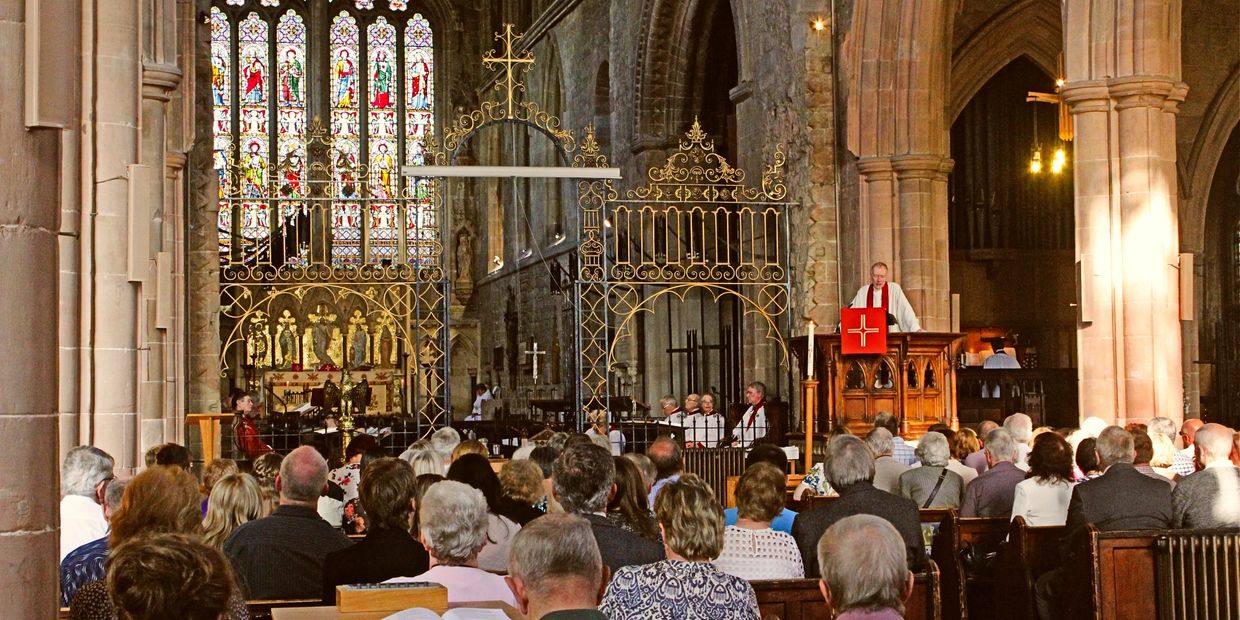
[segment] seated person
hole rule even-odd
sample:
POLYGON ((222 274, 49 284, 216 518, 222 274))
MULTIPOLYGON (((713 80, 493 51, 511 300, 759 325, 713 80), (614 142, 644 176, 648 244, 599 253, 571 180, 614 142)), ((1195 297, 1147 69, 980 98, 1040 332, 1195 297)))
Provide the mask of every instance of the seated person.
POLYGON ((762 462, 749 467, 741 477, 736 488, 738 519, 734 525, 729 525, 725 528, 723 550, 714 563, 719 570, 747 580, 778 579, 799 579, 804 577, 803 562, 795 540, 789 533, 773 530, 771 521, 783 510, 786 493, 786 480, 783 471, 768 463, 762 462))
POLYGON ((1010 520, 1014 498, 1016 485, 1025 479, 1026 473, 1015 465, 1020 456, 1015 442, 1007 430, 1000 428, 990 432, 985 439, 984 448, 988 469, 977 477, 966 489, 960 512, 961 517, 998 517, 1010 520))
POLYGON ((742 579, 722 572, 711 563, 722 551, 724 529, 722 511, 709 486, 696 475, 686 474, 679 479, 666 485, 656 499, 655 512, 664 536, 664 547, 668 559, 651 564, 625 567, 617 571, 607 589, 599 609, 611 619, 632 618, 678 620, 683 618, 742 619, 748 620, 760 616, 755 592, 750 584, 742 579), (678 587, 664 587, 675 583, 678 587))
POLYGON ((520 504, 504 496, 501 483, 486 457, 474 454, 467 454, 454 461, 445 478, 467 484, 482 492, 488 506, 488 520, 487 545, 479 555, 479 566, 485 570, 503 572, 507 570, 508 547, 512 538, 523 524, 544 514, 532 506, 520 504))
MULTIPOLYGON (((68 607, 78 589, 89 582, 102 579, 106 576, 106 562, 109 550, 108 535, 104 535, 100 539, 80 546, 65 557, 60 566, 61 606, 68 607)), ((110 522, 120 506, 124 490, 128 481, 123 479, 115 479, 108 484, 105 491, 104 516, 110 522)))
POLYGON ((904 617, 904 603, 911 594, 915 577, 908 569, 906 555, 901 547, 899 532, 885 519, 869 515, 854 515, 840 520, 827 529, 817 545, 818 564, 824 568, 820 588, 826 601, 838 620, 895 620, 904 617))
POLYGON ((700 409, 686 417, 684 421, 684 439, 686 447, 716 447, 722 438, 725 425, 724 416, 716 410, 714 396, 709 393, 700 396, 700 409))
POLYGON ((124 620, 161 620, 172 618, 187 620, 217 620, 228 615, 236 587, 230 566, 220 551, 203 543, 197 536, 167 533, 136 539, 121 545, 115 550, 109 563, 107 578, 109 596, 117 618, 124 620))
MULTIPOLYGON (((781 472, 786 471, 787 455, 782 449, 772 444, 764 443, 758 443, 746 456, 745 464, 746 470, 758 463, 769 463, 781 472)), ((797 513, 781 505, 781 510, 771 521, 771 529, 780 532, 791 533, 792 525, 797 513)), ((734 507, 724 510, 725 525, 736 525, 738 518, 738 508, 734 507)))
POLYGON ((872 514, 888 520, 900 533, 903 539, 911 568, 918 569, 924 564, 925 551, 917 504, 911 500, 884 492, 874 487, 874 463, 870 449, 856 436, 841 435, 833 439, 829 445, 824 469, 830 485, 840 493, 840 498, 828 504, 800 513, 794 521, 792 533, 800 549, 808 578, 818 576, 817 553, 818 541, 829 526, 842 518, 856 514, 872 514))
POLYGON ((755 441, 765 436, 769 430, 768 420, 766 414, 766 386, 760 382, 753 382, 748 385, 745 391, 745 398, 748 405, 732 431, 732 447, 750 448, 755 441))
POLYGON ((655 562, 664 559, 663 547, 658 543, 623 529, 615 524, 604 514, 609 501, 617 491, 615 462, 609 451, 593 443, 568 445, 555 461, 553 475, 554 494, 566 512, 579 514, 589 521, 604 562, 614 572, 625 566, 655 562))
POLYGON ((1234 446, 1233 434, 1229 428, 1210 422, 1196 431, 1194 444, 1197 462, 1202 463, 1203 469, 1181 479, 1172 493, 1174 526, 1178 528, 1240 528, 1240 469, 1235 466, 1229 457, 1234 446))
POLYGON ((1021 516, 1029 526, 1059 526, 1066 522, 1069 503, 1074 485, 1072 451, 1068 442, 1056 433, 1043 433, 1036 438, 1028 458, 1030 469, 1029 477, 1016 485, 1012 513, 1012 517, 1021 516))
POLYGON ((607 618, 596 609, 610 580, 610 573, 603 564, 588 521, 579 516, 560 513, 540 518, 523 528, 514 538, 509 555, 509 574, 506 579, 518 602, 517 606, 527 620, 539 620, 543 618, 573 618, 584 620, 607 618))
POLYGON ((323 572, 323 603, 334 606, 336 599, 336 585, 378 583, 394 577, 419 575, 429 569, 429 557, 425 549, 410 533, 415 505, 416 481, 412 467, 404 460, 393 458, 382 458, 370 463, 365 469, 359 487, 359 498, 367 513, 368 526, 365 538, 352 546, 330 553, 325 558, 323 572))
POLYGON ((922 466, 909 469, 899 476, 898 483, 900 495, 913 500, 922 508, 958 508, 965 488, 963 477, 947 468, 950 451, 945 436, 936 432, 928 432, 921 438, 915 452, 922 466))
POLYGON ((428 582, 440 584, 447 588, 449 605, 485 601, 500 601, 516 607, 517 602, 503 577, 478 568, 478 557, 486 542, 489 513, 486 500, 481 491, 459 482, 446 480, 434 484, 425 493, 418 511, 420 539, 430 557, 432 567, 427 571, 413 577, 399 577, 387 580, 383 583, 428 582))
POLYGON ((624 530, 661 544, 661 537, 652 511, 648 508, 646 491, 641 472, 632 460, 622 457, 612 457, 616 467, 615 491, 607 507, 607 517, 615 525, 624 530))

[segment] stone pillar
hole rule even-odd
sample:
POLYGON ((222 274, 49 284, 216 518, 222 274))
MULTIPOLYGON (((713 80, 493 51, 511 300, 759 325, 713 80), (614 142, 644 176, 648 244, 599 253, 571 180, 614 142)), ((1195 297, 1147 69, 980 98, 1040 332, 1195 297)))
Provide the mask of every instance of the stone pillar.
POLYGON ((88 314, 88 365, 83 370, 87 387, 83 396, 93 420, 93 436, 84 439, 115 457, 118 470, 137 466, 138 292, 129 277, 129 211, 132 196, 140 196, 145 189, 134 185, 132 176, 138 173, 141 72, 139 49, 140 8, 137 0, 99 0, 94 16, 93 33, 96 71, 92 78, 94 168, 85 172, 92 187, 95 214, 89 252, 82 257, 93 274, 90 297, 82 299, 88 314))
POLYGON ((1081 414, 1098 416, 1118 424, 1164 415, 1178 421, 1183 417, 1183 380, 1178 288, 1178 216, 1174 117, 1187 89, 1179 81, 1179 3, 1144 0, 1129 3, 1070 0, 1065 3, 1065 63, 1067 82, 1062 92, 1075 118, 1074 166, 1077 258, 1081 266, 1081 319, 1077 326, 1081 414))
MULTIPOLYGON (((887 157, 870 157, 860 159, 857 163, 857 170, 860 177, 860 196, 859 200, 860 228, 862 236, 861 251, 864 284, 869 282, 868 269, 874 262, 886 262, 893 268, 900 264, 900 251, 897 233, 898 223, 898 208, 896 202, 895 178, 891 159, 887 157)), ((851 291, 844 291, 846 301, 851 301, 851 291)), ((893 280, 898 274, 891 273, 893 280)))
POLYGON ((939 155, 902 155, 892 158, 898 193, 898 244, 900 256, 893 267, 892 278, 900 284, 918 314, 922 328, 928 331, 946 331, 950 329, 950 263, 948 253, 947 189, 947 175, 952 166, 952 159, 939 155))
MULTIPOLYGON (((212 155, 212 105, 210 89, 211 69, 209 49, 209 25, 195 19, 193 29, 192 56, 186 57, 185 66, 192 67, 191 84, 203 86, 189 89, 186 95, 192 97, 193 135, 202 137, 197 140, 188 135, 186 142, 192 144, 188 157, 185 253, 187 298, 186 304, 187 342, 186 412, 218 412, 220 408, 220 382, 219 369, 220 339, 218 319, 220 294, 219 279, 219 250, 217 230, 218 202, 218 182, 212 155)), ((208 2, 197 0, 198 7, 190 11, 207 10, 208 2)))
POLYGON ((64 177, 62 173, 64 150, 61 131, 76 126, 76 97, 72 76, 78 51, 76 38, 57 40, 51 36, 59 26, 76 33, 78 13, 71 3, 51 2, 33 8, 21 0, 0 0, 0 49, 6 61, 0 64, 0 79, 10 90, 0 101, 0 168, 5 172, 0 190, 0 284, 5 292, 0 298, 0 355, 6 364, 0 378, 0 433, 4 443, 6 467, 0 468, 0 584, 6 596, 3 615, 7 618, 47 618, 56 616, 58 528, 58 415, 58 236, 64 177), (44 118, 42 113, 52 108, 67 115, 63 118, 44 118), (68 76, 55 73, 56 64, 62 62, 68 76))

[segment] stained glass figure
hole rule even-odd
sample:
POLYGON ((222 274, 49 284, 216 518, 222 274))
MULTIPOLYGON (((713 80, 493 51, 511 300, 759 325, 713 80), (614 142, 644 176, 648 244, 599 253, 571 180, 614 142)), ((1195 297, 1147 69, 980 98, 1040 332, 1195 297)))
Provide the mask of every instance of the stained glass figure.
POLYGON ((230 252, 232 235, 231 222, 231 208, 227 198, 232 193, 228 165, 233 152, 232 95, 233 91, 232 80, 231 28, 228 19, 220 9, 213 7, 210 14, 212 71, 211 84, 213 103, 213 163, 218 175, 218 217, 217 224, 221 258, 226 259, 230 252))
MULTIPOLYGON (((425 163, 423 142, 433 125, 434 88, 433 83, 434 72, 433 37, 429 22, 420 14, 415 14, 407 22, 405 33, 405 64, 406 112, 405 124, 406 164, 421 165, 425 163)), ((406 240, 409 262, 421 265, 431 259, 438 232, 433 214, 432 181, 425 179, 406 179, 406 240)))
POLYGON ((356 19, 346 12, 342 12, 333 20, 330 32, 330 56, 332 60, 330 81, 332 97, 333 171, 336 201, 332 203, 332 265, 337 266, 357 264, 362 260, 361 207, 358 201, 362 198, 358 182, 360 143, 360 106, 358 96, 361 92, 358 68, 360 35, 356 19))

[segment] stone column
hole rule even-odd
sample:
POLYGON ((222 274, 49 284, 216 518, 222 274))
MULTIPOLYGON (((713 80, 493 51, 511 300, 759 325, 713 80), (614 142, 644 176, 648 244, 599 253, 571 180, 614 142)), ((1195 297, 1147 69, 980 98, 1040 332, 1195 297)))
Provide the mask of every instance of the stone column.
POLYGON ((918 314, 922 328, 928 331, 946 331, 950 329, 950 301, 948 241, 947 200, 947 175, 952 167, 952 159, 939 155, 903 155, 892 158, 898 192, 898 241, 899 253, 898 266, 892 265, 892 279, 900 284, 918 314))
MULTIPOLYGON (((900 247, 896 232, 898 228, 898 208, 896 202, 895 179, 891 159, 887 157, 866 157, 857 161, 857 170, 860 177, 860 196, 859 200, 860 228, 862 236, 861 253, 864 275, 860 278, 867 284, 869 280, 868 269, 874 262, 885 262, 894 268, 900 261, 900 247)), ((851 291, 844 291, 845 302, 851 301, 851 291)))
POLYGON ((96 66, 92 90, 94 168, 88 171, 95 215, 90 250, 83 258, 92 274, 92 296, 82 299, 88 310, 88 365, 83 372, 87 386, 83 397, 93 418, 93 437, 83 438, 114 456, 118 469, 131 468, 137 464, 137 318, 138 290, 129 280, 128 257, 130 237, 129 216, 131 197, 142 190, 131 183, 138 159, 139 143, 141 64, 139 48, 140 6, 136 0, 99 0, 94 16, 93 33, 96 66))
POLYGON ((64 62, 68 74, 76 68, 77 40, 55 40, 47 36, 60 25, 76 33, 77 10, 60 2, 32 8, 20 0, 0 0, 0 49, 6 61, 0 64, 0 79, 10 90, 0 101, 0 170, 5 171, 0 187, 0 281, 0 355, 6 364, 0 378, 0 433, 4 443, 6 467, 0 468, 0 586, 5 593, 5 618, 55 618, 57 585, 58 427, 57 407, 58 395, 58 231, 64 178, 62 174, 62 129, 76 125, 74 75, 60 76, 49 70, 49 62, 64 62), (63 119, 44 119, 31 109, 52 106, 68 115, 63 119), (25 22, 32 13, 39 21, 25 22))
POLYGON ((1179 2, 1140 0, 1135 2, 1071 0, 1065 3, 1065 63, 1067 83, 1062 90, 1077 122, 1074 159, 1078 261, 1082 264, 1080 295, 1083 313, 1077 327, 1081 415, 1095 415, 1119 424, 1163 415, 1178 421, 1183 417, 1183 380, 1178 288, 1178 216, 1174 117, 1187 89, 1179 81, 1179 2))

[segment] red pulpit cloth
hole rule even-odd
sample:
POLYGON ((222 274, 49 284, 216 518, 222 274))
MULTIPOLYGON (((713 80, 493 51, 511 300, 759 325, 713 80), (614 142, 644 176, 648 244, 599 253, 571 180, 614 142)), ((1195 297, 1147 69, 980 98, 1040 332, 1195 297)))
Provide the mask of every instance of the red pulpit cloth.
POLYGON ((843 355, 874 354, 884 354, 887 348, 887 323, 885 310, 881 308, 846 308, 841 310, 841 347, 843 355))

